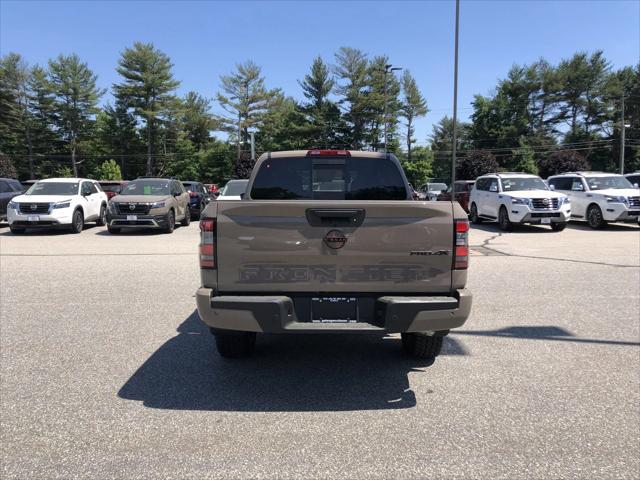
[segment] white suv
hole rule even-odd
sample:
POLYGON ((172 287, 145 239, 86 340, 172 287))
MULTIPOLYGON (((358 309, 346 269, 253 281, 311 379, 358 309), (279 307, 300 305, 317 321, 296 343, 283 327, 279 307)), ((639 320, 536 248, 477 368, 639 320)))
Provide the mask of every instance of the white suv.
POLYGON ((608 222, 637 222, 640 215, 640 190, 632 185, 623 175, 598 172, 573 172, 549 177, 548 181, 550 188, 556 191, 565 193, 571 198, 572 206, 572 219, 586 220, 592 228, 601 228, 608 222))
POLYGON ((83 229, 85 222, 95 221, 97 225, 104 226, 106 221, 107 196, 101 189, 98 183, 92 180, 79 178, 55 178, 36 182, 24 194, 13 198, 8 205, 7 212, 7 219, 12 233, 23 233, 26 228, 70 228, 73 233, 80 233, 83 229))
POLYGON ((492 173, 477 178, 469 200, 471 221, 477 224, 484 220, 498 221, 499 227, 505 231, 511 230, 514 224, 547 224, 555 231, 562 231, 571 217, 571 204, 567 195, 550 191, 540 177, 524 173, 492 173))

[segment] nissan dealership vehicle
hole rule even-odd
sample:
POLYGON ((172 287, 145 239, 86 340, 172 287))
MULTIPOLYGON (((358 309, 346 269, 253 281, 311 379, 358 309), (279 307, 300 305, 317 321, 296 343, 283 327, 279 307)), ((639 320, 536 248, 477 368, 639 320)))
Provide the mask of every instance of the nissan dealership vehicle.
POLYGON ((253 350, 257 332, 282 333, 402 333, 402 347, 411 355, 430 358, 439 355, 443 338, 450 330, 464 324, 470 312, 472 296, 465 288, 468 262, 468 222, 465 213, 457 203, 412 201, 408 183, 397 159, 392 154, 335 150, 309 150, 263 154, 257 161, 242 200, 212 202, 205 208, 200 222, 201 236, 200 253, 201 285, 196 294, 198 311, 202 320, 212 329, 220 355, 228 357, 245 356, 253 350))
POLYGON ((599 172, 573 172, 549 177, 548 181, 550 188, 568 195, 571 199, 572 207, 572 219, 581 220, 586 220, 589 226, 595 229, 602 228, 608 222, 638 222, 640 215, 640 191, 631 184, 623 175, 599 172))
POLYGON ((23 195, 16 196, 9 202, 7 210, 7 219, 12 233, 22 233, 28 228, 68 228, 74 233, 80 233, 83 229, 85 223, 95 221, 97 225, 105 225, 106 219, 107 196, 100 188, 99 184, 92 180, 80 178, 54 178, 35 182, 23 195))
POLYGON ((22 194, 26 188, 17 180, 9 178, 0 178, 0 221, 5 220, 7 215, 7 206, 11 199, 22 194))
POLYGON ((505 231, 511 230, 514 224, 547 224, 555 231, 564 230, 571 216, 571 206, 569 198, 564 194, 551 191, 539 176, 523 173, 493 173, 478 177, 470 195, 470 218, 473 223, 479 223, 484 220, 497 221, 500 228, 505 231))
POLYGON ((180 181, 174 179, 145 177, 128 182, 121 192, 110 200, 107 216, 109 233, 119 233, 122 228, 150 228, 161 229, 166 233, 172 233, 178 220, 184 226, 189 226, 191 219, 189 204, 189 196, 180 181))

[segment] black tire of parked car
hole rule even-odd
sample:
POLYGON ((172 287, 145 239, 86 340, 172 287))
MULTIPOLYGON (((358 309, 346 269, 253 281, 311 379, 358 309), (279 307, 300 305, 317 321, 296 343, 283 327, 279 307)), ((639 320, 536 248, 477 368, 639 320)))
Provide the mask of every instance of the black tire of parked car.
POLYGON ((165 223, 164 232, 169 234, 174 232, 175 226, 175 213, 172 209, 168 212, 165 223))
POLYGON ((186 211, 184 217, 181 222, 181 225, 186 227, 187 225, 188 227, 191 221, 191 213, 190 208, 191 207, 187 206, 186 211))
POLYGON ((599 206, 595 205, 590 205, 587 211, 587 221, 589 226, 594 229, 600 229, 602 228, 607 224, 603 217, 602 212, 599 206))
POLYGON ((437 357, 440 354, 443 342, 443 335, 429 335, 422 333, 412 333, 402 333, 401 336, 402 346, 405 352, 415 358, 429 359, 437 357))
POLYGON ((100 210, 100 214, 98 219, 96 221, 96 225, 99 226, 105 226, 107 222, 106 213, 106 206, 102 205, 100 210))
POLYGON ((482 221, 480 217, 478 215, 477 208, 475 203, 472 203, 470 209, 470 214, 469 214, 471 222, 474 224, 480 224, 482 221))
POLYGON ((84 227, 84 219, 83 212, 79 209, 74 211, 72 218, 72 222, 70 228, 71 232, 75 234, 81 233, 84 227))
POLYGON ((510 222, 507 210, 503 205, 500 209, 499 214, 498 223, 501 230, 506 231, 511 231, 513 228, 513 224, 510 222))
POLYGON ((218 353, 225 358, 243 358, 249 356, 255 350, 256 336, 256 332, 251 332, 229 331, 212 330, 215 340, 218 353))
POLYGON ((559 222, 557 223, 552 223, 551 226, 552 230, 557 231, 562 231, 566 228, 567 224, 566 222, 559 222))
POLYGON ((22 234, 25 232, 25 228, 16 227, 10 226, 10 229, 11 233, 16 234, 22 234))

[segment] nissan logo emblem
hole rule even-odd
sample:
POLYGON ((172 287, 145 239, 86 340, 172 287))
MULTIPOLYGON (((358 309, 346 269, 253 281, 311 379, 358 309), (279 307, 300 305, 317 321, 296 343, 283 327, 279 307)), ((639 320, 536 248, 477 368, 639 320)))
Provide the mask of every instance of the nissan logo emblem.
POLYGON ((37 210, 37 205, 33 204, 30 207, 31 210, 33 211, 37 210))
POLYGON ((347 238, 344 233, 338 230, 331 230, 324 236, 324 241, 329 248, 334 249, 338 249, 343 248, 347 241, 347 238))
POLYGON ((135 210, 136 206, 135 204, 129 204, 129 208, 131 211, 135 210))

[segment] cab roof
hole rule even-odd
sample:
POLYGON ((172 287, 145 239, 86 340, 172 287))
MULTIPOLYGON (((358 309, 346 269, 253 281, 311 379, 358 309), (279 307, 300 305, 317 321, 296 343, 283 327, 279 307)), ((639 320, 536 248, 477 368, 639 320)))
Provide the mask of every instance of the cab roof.
POLYGON ((500 178, 520 177, 539 178, 537 175, 521 172, 498 172, 496 173, 489 173, 482 175, 477 178, 494 176, 500 178))
POLYGON ((321 149, 311 149, 309 150, 296 150, 286 151, 270 152, 264 153, 260 156, 259 160, 270 158, 302 157, 311 156, 315 156, 310 152, 339 152, 334 155, 339 157, 372 158, 385 159, 394 154, 389 153, 351 150, 321 149))
POLYGON ((576 171, 574 172, 566 172, 559 174, 550 176, 552 177, 569 176, 567 175, 574 176, 587 176, 600 177, 604 176, 621 175, 617 173, 610 173, 599 171, 576 171))
POLYGON ((37 182, 42 182, 47 183, 51 182, 60 183, 76 183, 82 181, 95 181, 95 180, 84 178, 75 178, 77 177, 69 178, 64 177, 62 178, 51 178, 47 179, 37 180, 37 182))

